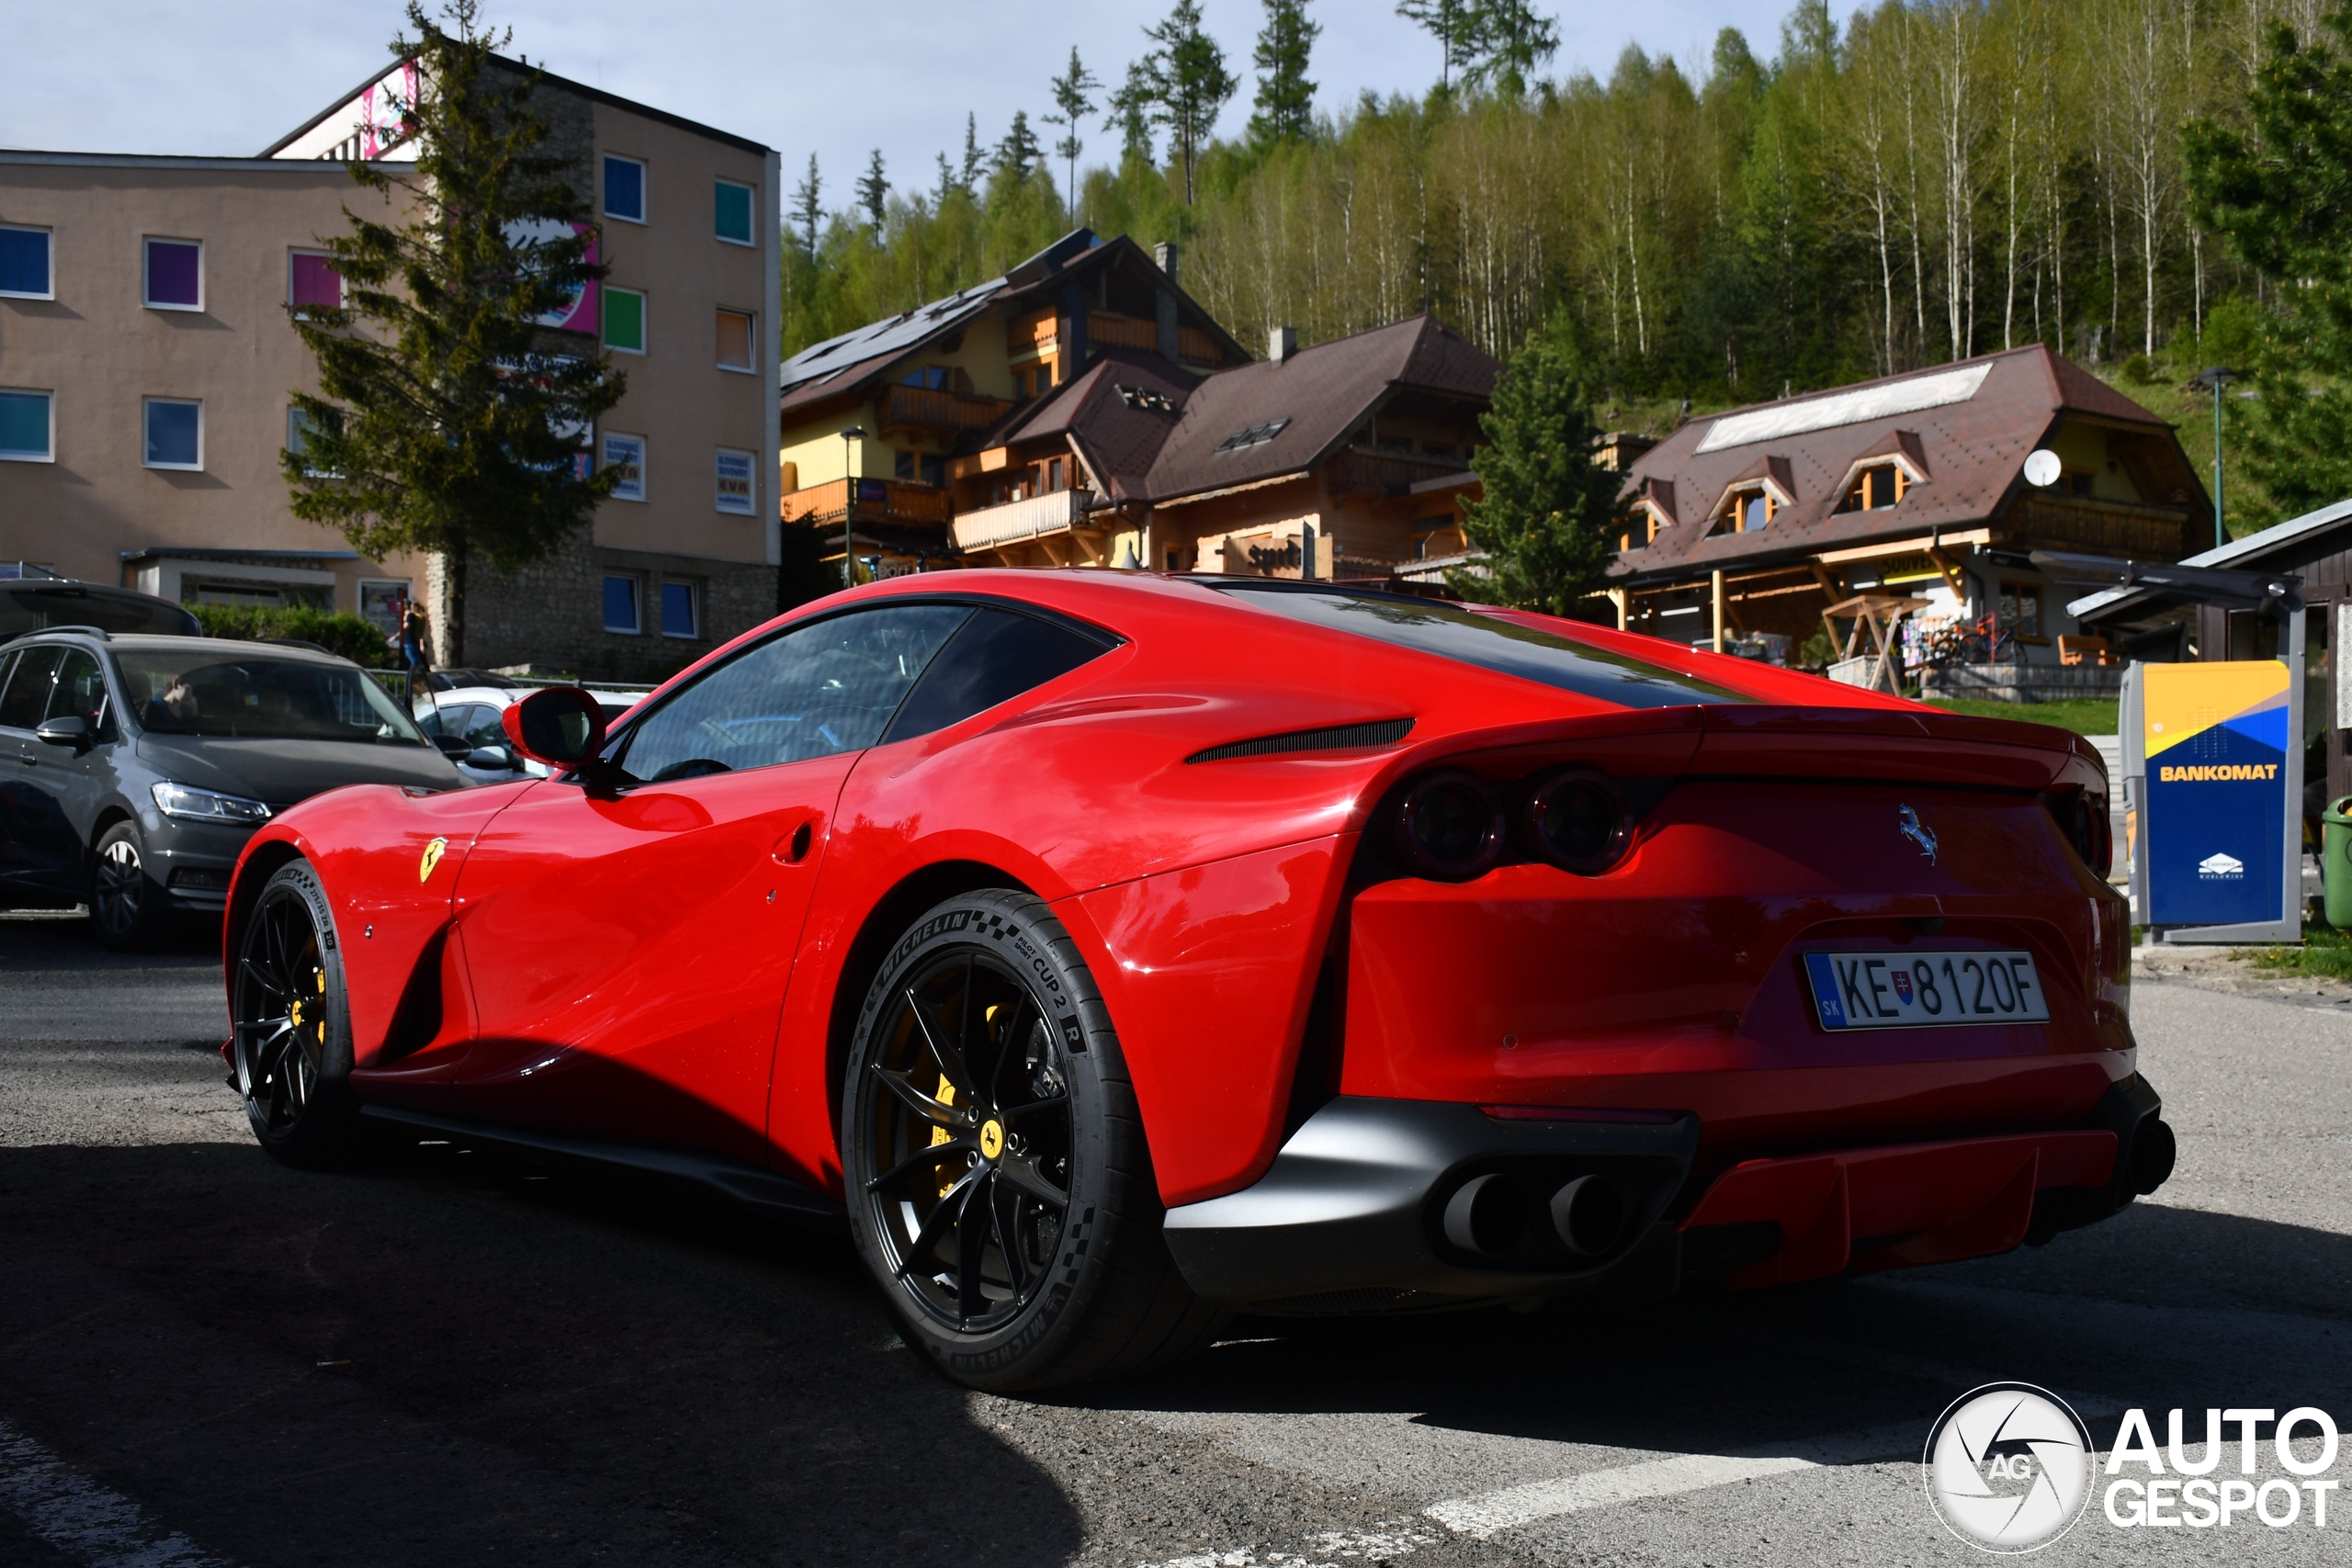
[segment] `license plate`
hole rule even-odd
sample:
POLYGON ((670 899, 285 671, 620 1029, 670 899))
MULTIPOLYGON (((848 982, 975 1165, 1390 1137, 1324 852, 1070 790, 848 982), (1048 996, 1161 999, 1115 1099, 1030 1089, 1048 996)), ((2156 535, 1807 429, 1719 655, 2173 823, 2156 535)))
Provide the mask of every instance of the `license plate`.
POLYGON ((1862 1030, 1971 1023, 2048 1021, 2050 1014, 2031 954, 2021 951, 1911 952, 1807 953, 1804 962, 1820 1022, 1827 1030, 1862 1030))

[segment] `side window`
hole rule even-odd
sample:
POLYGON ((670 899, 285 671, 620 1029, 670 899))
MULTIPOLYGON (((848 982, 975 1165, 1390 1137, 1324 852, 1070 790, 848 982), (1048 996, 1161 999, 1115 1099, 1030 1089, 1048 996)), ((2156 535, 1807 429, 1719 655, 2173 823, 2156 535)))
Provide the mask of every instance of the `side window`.
POLYGON ((90 653, 80 649, 68 650, 62 662, 44 717, 80 716, 85 721, 92 739, 103 738, 110 728, 111 717, 105 682, 97 661, 90 653))
POLYGON ((1029 615, 994 608, 982 608, 958 632, 945 656, 936 660, 890 725, 888 740, 904 739, 942 728, 998 705, 1081 665, 1106 651, 1102 645, 1062 626, 1029 615))
POLYGON ((476 749, 504 748, 510 744, 503 727, 503 710, 484 705, 469 708, 465 715, 465 727, 462 732, 469 744, 476 749))
POLYGON ((29 731, 37 728, 46 710, 51 681, 62 650, 53 646, 31 648, 21 651, 9 673, 6 689, 0 689, 0 727, 29 731))
POLYGON ((872 746, 938 651, 973 613, 967 605, 909 604, 862 610, 813 622, 756 646, 707 672, 631 727, 615 761, 637 782, 662 782, 780 764, 872 746))

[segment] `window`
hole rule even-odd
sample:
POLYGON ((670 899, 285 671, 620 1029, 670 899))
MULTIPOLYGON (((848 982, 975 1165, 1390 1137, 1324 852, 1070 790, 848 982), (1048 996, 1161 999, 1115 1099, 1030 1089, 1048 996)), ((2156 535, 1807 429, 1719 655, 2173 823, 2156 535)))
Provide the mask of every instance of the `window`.
POLYGON ((144 466, 153 468, 195 470, 203 468, 201 401, 151 397, 144 400, 144 466))
POLYGON ((37 728, 47 707, 52 676, 64 650, 55 646, 28 649, 17 660, 4 687, 0 687, 0 727, 28 731, 37 728))
MULTIPOLYGON (((1292 421, 1288 416, 1234 432, 1216 444, 1213 450, 1216 453, 1242 450, 1274 440, 1292 421)), ((1390 443, 1409 451, 1410 442, 1390 443)))
POLYGON ((720 241, 746 245, 752 243, 754 205, 752 189, 749 186, 719 179, 715 186, 715 233, 720 241))
MULTIPOLYGON (((288 412, 286 450, 299 459, 304 457, 308 450, 311 433, 315 429, 315 423, 308 413, 299 406, 290 406, 288 412)), ((304 473, 319 472, 305 462, 303 468, 304 473)))
POLYGON ((640 584, 637 577, 627 575, 606 575, 603 581, 603 601, 604 628, 608 633, 639 635, 642 630, 640 609, 640 584))
POLYGON ((1996 625, 2021 638, 2037 639, 2042 638, 2041 590, 2039 584, 2005 581, 2000 583, 1996 611, 1996 625))
POLYGON ((44 718, 82 717, 93 741, 112 739, 107 688, 96 660, 89 653, 79 649, 67 650, 60 665, 44 718))
POLYGON ((1710 532, 1715 535, 1753 531, 1765 527, 1777 513, 1779 500, 1769 488, 1758 484, 1736 490, 1728 495, 1710 532))
POLYGON ((330 257, 322 253, 298 251, 291 253, 288 302, 296 308, 340 309, 343 302, 342 280, 330 257))
POLYGON ((607 216, 639 223, 647 222, 646 183, 646 166, 641 161, 607 153, 603 159, 605 197, 603 211, 607 216))
POLYGON ((51 232, 49 229, 0 225, 0 297, 48 299, 54 298, 51 259, 51 232))
POLYGON ((202 310, 202 247, 199 242, 149 237, 144 242, 144 304, 151 309, 198 310, 202 310))
POLYGON ((1891 508, 1902 499, 1909 487, 1908 476, 1899 465, 1890 463, 1868 466, 1858 472, 1838 508, 1839 513, 1891 508))
POLYGON ((607 432, 603 438, 603 467, 622 471, 611 493, 613 499, 640 502, 646 500, 646 443, 644 437, 607 432))
POLYGON ((747 372, 753 371, 752 348, 752 318, 749 313, 722 310, 716 311, 716 362, 720 368, 747 372))
POLYGON ((686 582, 664 581, 661 586, 661 632, 664 637, 693 639, 699 637, 698 597, 695 584, 686 582))
POLYGON ((54 453, 54 396, 50 390, 0 389, 0 460, 53 462, 54 453))
POLYGON ((646 353, 646 297, 642 292, 607 287, 604 292, 604 341, 607 348, 639 355, 646 353))
POLYGON ((894 478, 902 481, 913 482, 917 470, 916 454, 902 450, 895 450, 893 454, 894 467, 894 478))
POLYGON ((397 636, 402 614, 411 596, 412 580, 361 580, 356 586, 360 615, 389 636, 397 636))
POLYGON ((714 452, 714 502, 716 512, 738 515, 756 515, 755 455, 745 450, 719 448, 714 452))
POLYGON ((957 631, 946 656, 937 659, 891 723, 886 739, 895 741, 932 732, 991 708, 1084 664, 1105 651, 1109 644, 1057 623, 1010 611, 983 607, 957 631))
POLYGON ((1751 700, 1711 682, 1565 637, 1435 601, 1414 601, 1329 589, 1290 589, 1236 582, 1216 587, 1238 602, 1338 631, 1359 635, 1624 706, 1642 708, 1751 700))
POLYGON ((924 389, 946 389, 950 387, 951 372, 947 367, 930 366, 918 367, 904 376, 900 384, 924 389))
POLYGON ((938 650, 973 612, 964 605, 915 604, 888 606, 830 616, 792 628, 739 653, 679 691, 626 731, 615 760, 633 781, 659 783, 770 766, 873 746, 938 650))
POLYGON ((946 484, 946 459, 941 456, 925 455, 920 457, 920 482, 936 488, 944 488, 946 484))

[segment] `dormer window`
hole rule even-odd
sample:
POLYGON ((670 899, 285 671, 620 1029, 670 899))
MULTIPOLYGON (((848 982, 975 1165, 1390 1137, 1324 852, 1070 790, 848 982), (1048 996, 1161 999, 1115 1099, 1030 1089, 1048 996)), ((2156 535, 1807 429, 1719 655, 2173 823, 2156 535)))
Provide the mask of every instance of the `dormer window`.
POLYGON ((1900 464, 1890 461, 1864 465, 1853 475, 1837 510, 1841 513, 1881 510, 1894 507, 1904 498, 1911 485, 1910 476, 1900 464))
POLYGON ((1711 534, 1727 534, 1761 530, 1776 516, 1781 505, 1780 498, 1768 484, 1758 482, 1735 486, 1727 491, 1714 517, 1711 534))
POLYGON ((1645 501, 1636 503, 1626 526, 1620 530, 1617 536, 1617 547, 1622 552, 1644 549, 1655 540, 1667 521, 1653 503, 1645 501))

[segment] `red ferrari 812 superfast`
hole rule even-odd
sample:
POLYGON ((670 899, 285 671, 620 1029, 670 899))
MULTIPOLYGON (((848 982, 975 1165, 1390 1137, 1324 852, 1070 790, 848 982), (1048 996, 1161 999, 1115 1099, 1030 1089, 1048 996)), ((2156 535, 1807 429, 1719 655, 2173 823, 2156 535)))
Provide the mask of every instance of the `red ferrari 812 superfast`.
POLYGON ((2130 1032, 2128 905, 2109 888, 2107 779, 2089 744, 2054 728, 1956 716, 1804 675, 1587 625, 1310 581, 975 570, 895 579, 811 604, 710 654, 607 728, 583 692, 550 687, 507 711, 508 737, 557 776, 449 794, 356 786, 310 799, 255 834, 238 868, 224 931, 232 1076, 262 1145, 293 1165, 330 1163, 384 1130, 613 1160, 708 1181, 745 1200, 845 1221, 910 1341, 969 1384, 1015 1390, 1137 1371, 1180 1357, 1229 1312, 1363 1313, 1576 1298, 1622 1303, 1989 1255, 2113 1214, 2169 1174, 2174 1147, 2130 1032))

